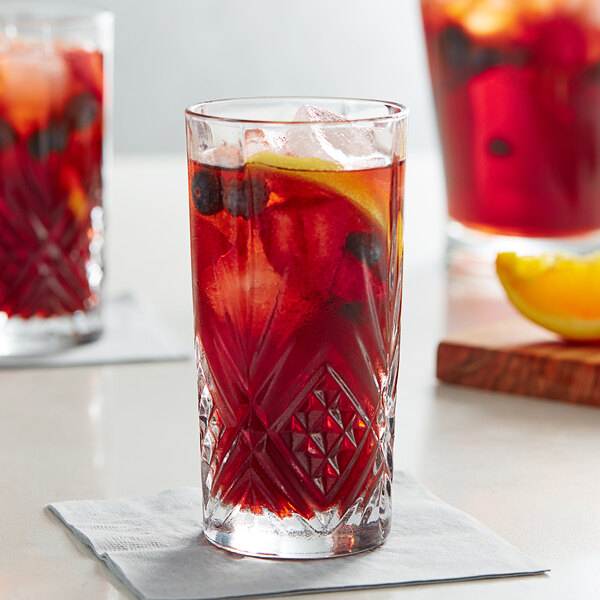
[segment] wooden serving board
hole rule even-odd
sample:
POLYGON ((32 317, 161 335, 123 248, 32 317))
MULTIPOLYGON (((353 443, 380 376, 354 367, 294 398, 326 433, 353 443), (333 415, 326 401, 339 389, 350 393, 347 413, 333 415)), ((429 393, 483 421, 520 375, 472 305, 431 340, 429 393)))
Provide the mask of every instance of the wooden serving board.
POLYGON ((496 322, 479 328, 450 335, 439 344, 437 355, 437 378, 444 382, 504 392, 600 406, 600 344, 575 343, 562 341, 556 336, 520 318, 496 322))

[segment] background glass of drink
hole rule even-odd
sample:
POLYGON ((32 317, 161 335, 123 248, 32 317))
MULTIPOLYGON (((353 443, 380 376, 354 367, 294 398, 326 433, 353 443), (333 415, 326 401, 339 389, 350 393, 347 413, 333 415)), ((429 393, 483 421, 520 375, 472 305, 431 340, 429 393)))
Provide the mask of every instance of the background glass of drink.
POLYGON ((206 102, 186 110, 193 286, 201 438, 204 532, 212 543, 243 554, 295 558, 325 557, 363 551, 382 543, 390 528, 393 430, 398 360, 402 270, 402 226, 406 109, 393 103, 343 99, 269 98, 206 102))
POLYGON ((489 259, 499 250, 539 251, 546 248, 585 251, 600 248, 600 11, 596 0, 421 0, 428 54, 445 167, 448 200, 450 261, 459 262, 471 253, 489 259))
POLYGON ((0 4, 0 356, 48 352, 72 344, 94 339, 101 332, 100 291, 102 279, 103 211, 106 158, 109 146, 108 125, 110 102, 109 78, 113 43, 113 19, 110 13, 93 9, 18 2, 0 4))

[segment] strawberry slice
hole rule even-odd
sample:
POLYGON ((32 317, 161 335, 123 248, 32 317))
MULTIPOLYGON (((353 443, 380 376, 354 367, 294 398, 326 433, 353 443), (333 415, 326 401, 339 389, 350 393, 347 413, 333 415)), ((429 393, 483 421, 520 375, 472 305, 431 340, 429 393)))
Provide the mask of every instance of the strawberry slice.
POLYGON ((557 16, 540 24, 538 41, 535 50, 536 58, 541 64, 568 71, 575 71, 585 66, 587 58, 587 45, 585 33, 581 26, 574 19, 563 16, 557 16))
POLYGON ((243 347, 245 359, 251 360, 256 344, 262 339, 269 339, 278 344, 289 336, 312 310, 310 302, 302 297, 292 283, 274 269, 264 252, 260 239, 255 238, 248 241, 248 247, 242 254, 235 246, 202 271, 200 282, 194 282, 194 286, 199 288, 206 302, 217 316, 225 333, 229 331, 230 338, 236 340, 236 345, 243 347))
POLYGON ((231 249, 232 245, 219 229, 209 219, 191 211, 190 226, 191 235, 192 257, 193 272, 195 277, 194 284, 194 290, 198 282, 197 278, 202 271, 211 265, 216 264, 220 257, 228 253, 231 249))
POLYGON ((89 90, 95 96, 98 101, 102 101, 103 93, 103 55, 98 51, 89 51, 78 49, 69 49, 64 51, 64 56, 74 79, 80 85, 76 86, 82 91, 89 90))
MULTIPOLYGON (((269 261, 277 272, 288 277, 298 289, 302 289, 305 296, 318 300, 328 296, 332 278, 342 258, 348 231, 359 230, 365 227, 366 216, 345 197, 301 179, 295 187, 287 181, 281 203, 269 206, 258 216, 260 236, 269 261)), ((272 183, 272 196, 277 197, 277 187, 272 183)))
POLYGON ((224 321, 229 319, 238 325, 238 330, 247 332, 252 320, 265 324, 276 308, 282 277, 276 273, 262 252, 256 251, 247 257, 240 254, 236 248, 232 249, 216 261, 214 267, 210 266, 203 272, 203 281, 206 295, 215 313, 224 321))
POLYGON ((349 215, 343 204, 333 201, 307 207, 300 203, 288 202, 265 211, 260 221, 260 233, 268 259, 278 273, 286 275, 309 295, 324 297, 331 282, 331 277, 341 259, 348 225, 349 215))
POLYGON ((351 303, 356 302, 367 302, 372 298, 380 300, 385 292, 385 286, 382 280, 376 277, 372 269, 354 255, 350 250, 346 249, 343 253, 341 260, 335 272, 330 290, 331 294, 336 298, 345 302, 351 303))

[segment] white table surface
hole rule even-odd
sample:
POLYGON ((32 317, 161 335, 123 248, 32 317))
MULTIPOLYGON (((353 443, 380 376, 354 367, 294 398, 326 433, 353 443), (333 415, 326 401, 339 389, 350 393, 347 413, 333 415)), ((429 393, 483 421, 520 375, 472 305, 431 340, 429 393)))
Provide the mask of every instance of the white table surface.
MULTIPOLYGON (((395 449, 396 467, 409 471, 441 498, 474 516, 517 547, 553 570, 546 576, 310 595, 310 599, 387 599, 583 599, 600 597, 600 409, 479 391, 439 384, 435 378, 435 349, 445 332, 512 313, 494 282, 475 284, 448 277, 443 266, 443 190, 440 164, 434 156, 409 156, 406 207, 406 264, 404 288, 403 327, 395 449)), ((192 359, 186 362, 36 370, 0 370, 0 600, 110 600, 134 598, 87 548, 79 543, 42 508, 50 501, 83 498, 104 498, 153 493, 169 487, 195 485, 199 483, 199 448, 194 366, 192 359)), ((192 335, 185 158, 181 156, 116 158, 108 226, 108 293, 132 291, 146 298, 165 325, 192 349, 192 335)))

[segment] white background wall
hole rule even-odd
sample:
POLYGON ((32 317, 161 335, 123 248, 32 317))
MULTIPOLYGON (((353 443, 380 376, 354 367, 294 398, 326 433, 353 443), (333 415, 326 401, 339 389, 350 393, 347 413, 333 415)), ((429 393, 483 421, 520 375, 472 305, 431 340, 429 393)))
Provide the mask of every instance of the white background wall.
POLYGON ((224 97, 260 95, 335 95, 376 98, 398 101, 410 106, 409 152, 433 146, 436 142, 435 125, 429 87, 418 0, 100 0, 116 17, 115 80, 115 148, 117 152, 161 152, 184 151, 183 108, 200 100, 224 97))

